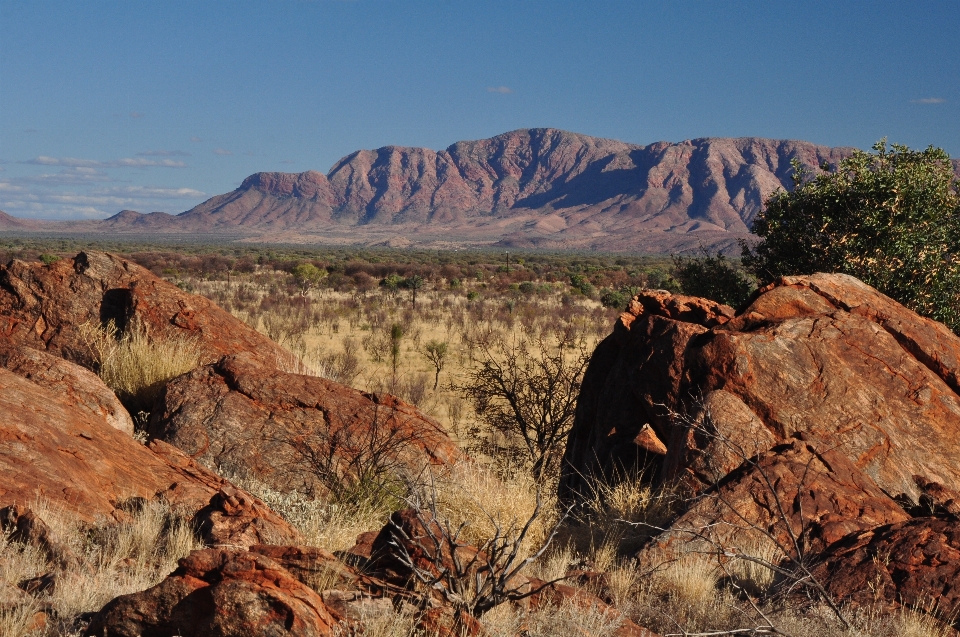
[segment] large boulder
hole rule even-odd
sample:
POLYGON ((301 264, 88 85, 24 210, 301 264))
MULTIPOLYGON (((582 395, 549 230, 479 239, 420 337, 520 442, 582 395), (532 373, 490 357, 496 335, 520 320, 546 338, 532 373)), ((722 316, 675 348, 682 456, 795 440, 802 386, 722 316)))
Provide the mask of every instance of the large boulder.
MULTIPOLYGON (((29 507, 39 498, 86 524, 105 519, 124 520, 128 503, 135 499, 163 499, 186 516, 204 509, 230 517, 218 500, 222 490, 233 488, 226 480, 207 470, 177 449, 161 441, 144 446, 83 406, 79 406, 71 393, 54 391, 0 368, 0 453, 0 506, 16 505, 29 507)), ((285 521, 249 494, 243 494, 248 519, 255 512, 258 534, 252 535, 248 526, 218 520, 210 527, 220 530, 213 536, 219 543, 261 543, 265 536, 294 539, 299 536, 285 521), (237 530, 244 538, 237 540, 228 529, 237 530)))
POLYGON ((111 426, 129 435, 133 435, 134 429, 132 418, 113 392, 103 382, 98 376, 87 369, 57 356, 26 346, 0 347, 0 366, 58 394, 67 396, 75 406, 88 412, 96 418, 102 418, 111 426))
POLYGON ((103 325, 112 319, 120 330, 133 323, 145 327, 154 338, 185 336, 195 340, 205 361, 212 361, 224 355, 239 352, 250 352, 265 364, 272 366, 292 362, 292 356, 281 347, 203 297, 190 294, 157 277, 141 266, 115 255, 93 251, 80 253, 72 259, 62 259, 48 265, 15 260, 0 268, 0 338, 16 344, 25 344, 82 364, 90 364, 90 349, 81 331, 83 325, 103 325))
POLYGON ((440 424, 393 396, 365 393, 322 378, 287 373, 263 366, 255 356, 246 353, 225 357, 214 364, 201 367, 168 383, 148 426, 150 436, 171 443, 207 466, 223 467, 257 477, 277 490, 323 493, 330 471, 350 472, 377 463, 380 468, 420 470, 426 465, 453 463, 461 454, 440 424))
POLYGON ((296 578, 273 559, 255 552, 221 549, 208 549, 194 552, 180 560, 179 567, 161 583, 142 592, 118 597, 107 604, 92 620, 85 634, 91 637, 168 637, 172 635, 191 635, 197 637, 246 637, 252 635, 267 637, 293 636, 304 637, 325 637, 334 635, 340 620, 325 604, 317 592, 296 578))
POLYGON ((729 474, 714 488, 705 491, 689 503, 688 508, 667 528, 642 549, 639 556, 641 562, 651 567, 689 552, 710 555, 765 557, 774 561, 789 557, 795 560, 817 554, 851 533, 908 520, 909 515, 839 451, 822 442, 795 440, 757 455, 729 474))
POLYGON ((652 464, 663 481, 678 481, 693 494, 709 487, 746 459, 805 432, 828 442, 887 493, 917 503, 921 493, 914 476, 955 488, 960 484, 960 383, 960 339, 943 325, 921 317, 852 277, 836 274, 785 277, 760 291, 736 316, 721 306, 709 311, 685 298, 671 301, 658 292, 641 292, 616 324, 613 334, 599 345, 586 374, 574 424, 566 451, 559 496, 569 502, 588 492, 591 475, 615 479, 643 463, 652 464), (653 455, 636 442, 646 423, 667 446, 666 457, 653 455))

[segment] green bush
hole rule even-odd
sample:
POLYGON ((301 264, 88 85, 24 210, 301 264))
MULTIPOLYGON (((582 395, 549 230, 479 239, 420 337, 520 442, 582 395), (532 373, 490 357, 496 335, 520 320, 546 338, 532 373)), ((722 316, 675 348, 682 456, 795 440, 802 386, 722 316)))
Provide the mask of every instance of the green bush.
POLYGON ((919 152, 897 144, 888 149, 885 139, 874 145, 872 153, 857 151, 833 170, 810 178, 794 160, 794 191, 774 193, 753 225, 754 232, 764 240, 753 248, 743 245, 743 263, 763 284, 784 275, 810 274, 816 272, 842 272, 856 277, 919 313, 945 323, 956 332, 960 326, 960 204, 952 165, 945 151, 931 147, 919 152))
POLYGON ((749 298, 755 287, 752 280, 721 254, 712 256, 704 252, 703 256, 695 258, 674 257, 673 275, 684 294, 706 298, 737 308, 749 298))

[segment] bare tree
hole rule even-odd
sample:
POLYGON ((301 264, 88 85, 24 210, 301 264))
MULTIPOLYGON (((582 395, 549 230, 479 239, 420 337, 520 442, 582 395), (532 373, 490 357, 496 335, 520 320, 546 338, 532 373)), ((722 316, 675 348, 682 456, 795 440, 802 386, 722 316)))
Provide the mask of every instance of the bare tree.
POLYGON ((525 567, 541 557, 548 549, 566 518, 566 514, 560 516, 551 529, 545 541, 529 555, 523 556, 522 548, 534 525, 543 513, 542 501, 538 490, 536 507, 524 524, 515 521, 507 526, 487 514, 494 528, 493 535, 476 546, 466 544, 459 538, 468 524, 464 522, 455 527, 438 513, 435 496, 426 501, 413 503, 419 533, 409 533, 391 519, 392 545, 395 557, 409 570, 416 581, 439 595, 458 612, 465 612, 477 617, 505 602, 522 600, 565 578, 560 578, 534 586, 520 573, 525 567))
POLYGON ((435 341, 431 340, 424 346, 423 355, 432 363, 436 370, 435 379, 434 390, 438 390, 439 376, 444 366, 448 347, 446 342, 435 341))
MULTIPOLYGON (((480 366, 470 374, 466 383, 457 387, 469 400, 481 422, 494 434, 502 438, 503 443, 498 445, 488 439, 490 445, 495 447, 493 456, 510 458, 527 466, 538 481, 555 472, 558 467, 560 455, 573 421, 582 378, 590 357, 584 338, 575 328, 567 327, 546 335, 542 333, 530 337, 530 329, 512 342, 489 338, 478 339, 480 366)), ((482 438, 486 432, 476 426, 471 433, 482 438)))
POLYGON ((343 418, 331 410, 325 410, 326 426, 305 428, 286 437, 283 441, 293 449, 295 458, 293 465, 301 471, 305 469, 317 483, 327 491, 331 500, 338 502, 396 502, 407 495, 405 483, 416 468, 411 466, 409 452, 420 437, 420 432, 409 422, 398 417, 395 410, 375 403, 372 419, 368 421, 358 418, 343 418))

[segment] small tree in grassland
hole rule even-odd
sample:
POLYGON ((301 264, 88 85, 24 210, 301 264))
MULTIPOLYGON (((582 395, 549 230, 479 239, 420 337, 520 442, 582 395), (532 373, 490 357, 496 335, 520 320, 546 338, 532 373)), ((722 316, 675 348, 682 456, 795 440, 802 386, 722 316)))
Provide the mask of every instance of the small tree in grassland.
POLYGON ((294 267, 291 272, 295 283, 300 289, 301 296, 305 296, 310 289, 317 286, 327 275, 327 271, 316 267, 311 263, 301 263, 294 267))
POLYGON ((472 432, 479 440, 491 433, 502 441, 498 443, 487 437, 487 451, 500 462, 514 462, 529 469, 535 480, 540 481, 555 473, 573 420, 582 377, 590 358, 583 335, 571 325, 549 334, 527 334, 513 341, 488 339, 478 344, 481 350, 479 367, 470 373, 465 383, 458 388, 472 404, 480 422, 487 427, 488 433, 476 428, 472 432))
POLYGON ((438 389, 440 371, 441 372, 445 363, 445 359, 447 352, 447 343, 436 341, 429 341, 424 347, 423 354, 432 364, 435 368, 435 379, 434 390, 438 389))

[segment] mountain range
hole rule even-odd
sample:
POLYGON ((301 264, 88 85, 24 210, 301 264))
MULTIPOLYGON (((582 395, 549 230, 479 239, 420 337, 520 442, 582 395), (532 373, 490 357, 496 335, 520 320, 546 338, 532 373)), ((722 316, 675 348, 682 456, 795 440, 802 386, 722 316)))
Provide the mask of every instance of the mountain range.
POLYGON ((695 250, 701 246, 713 250, 733 248, 741 238, 749 238, 752 221, 774 190, 792 188, 791 159, 814 171, 824 163, 834 164, 852 153, 853 148, 832 148, 801 141, 754 138, 700 138, 677 143, 659 142, 644 146, 552 129, 521 129, 483 140, 458 142, 439 152, 424 148, 388 146, 374 150, 359 150, 341 159, 325 174, 313 170, 300 173, 260 172, 247 177, 235 191, 213 197, 178 216, 156 211, 148 214, 127 210, 99 221, 39 222, 0 214, 0 230, 74 233, 195 235, 257 242, 443 247, 494 245, 525 248, 588 249, 665 253, 695 250))

